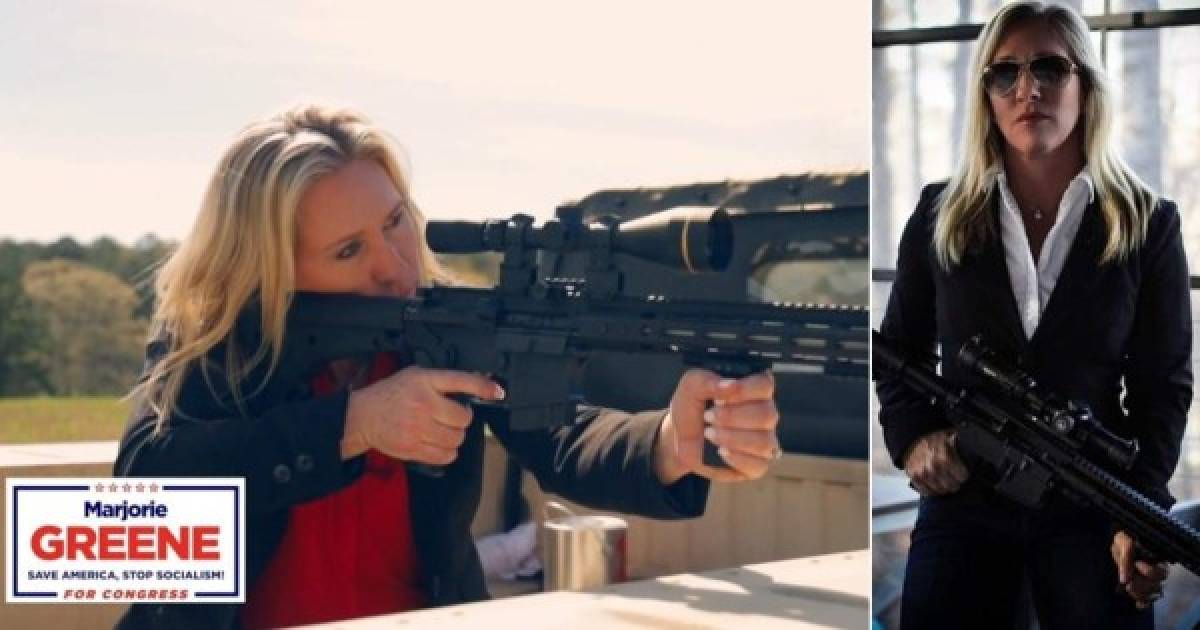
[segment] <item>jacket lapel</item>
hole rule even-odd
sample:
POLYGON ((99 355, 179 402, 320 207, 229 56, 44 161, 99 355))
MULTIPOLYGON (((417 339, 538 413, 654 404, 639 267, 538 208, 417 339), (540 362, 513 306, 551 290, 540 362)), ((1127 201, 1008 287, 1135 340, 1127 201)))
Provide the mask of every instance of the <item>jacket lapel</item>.
POLYGON ((988 218, 992 223, 992 238, 981 244, 975 254, 966 258, 963 267, 965 288, 975 294, 976 299, 972 300, 979 311, 971 318, 976 322, 991 321, 984 329, 1003 335, 1002 339, 988 337, 985 342, 993 348, 1003 347, 1023 351, 1026 345, 1026 340, 1012 289, 1000 227, 997 209, 998 195, 993 195, 988 218))
POLYGON ((1097 266, 1104 242, 1104 222, 1094 201, 1086 207, 1077 233, 1061 272, 1034 334, 1031 344, 1053 333, 1056 327, 1070 321, 1069 317, 1076 305, 1083 303, 1083 297, 1093 290, 1100 278, 1097 266))

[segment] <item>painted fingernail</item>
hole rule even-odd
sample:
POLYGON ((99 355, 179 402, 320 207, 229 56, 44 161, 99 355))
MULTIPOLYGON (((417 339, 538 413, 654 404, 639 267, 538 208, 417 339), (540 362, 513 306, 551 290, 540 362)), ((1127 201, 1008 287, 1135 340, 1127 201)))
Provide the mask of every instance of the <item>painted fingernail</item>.
POLYGON ((715 441, 715 437, 716 433, 715 429, 712 427, 706 427, 703 433, 705 438, 711 441, 715 441))
POLYGON ((715 420, 715 413, 712 409, 704 410, 703 417, 703 421, 707 424, 713 424, 715 420))
POLYGON ((717 386, 719 390, 727 390, 733 387, 736 382, 734 379, 721 379, 717 386))

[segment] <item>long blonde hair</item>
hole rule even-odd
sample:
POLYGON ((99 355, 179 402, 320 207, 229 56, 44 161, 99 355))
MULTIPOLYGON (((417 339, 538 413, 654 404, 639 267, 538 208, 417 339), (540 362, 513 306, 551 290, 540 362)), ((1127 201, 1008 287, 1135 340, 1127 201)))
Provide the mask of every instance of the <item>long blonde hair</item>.
POLYGON ((1001 40, 1012 26, 1028 21, 1043 20, 1061 39, 1079 70, 1083 93, 1082 118, 1086 169, 1094 184, 1096 199, 1107 229, 1106 241, 1099 263, 1121 260, 1133 253, 1144 241, 1150 215, 1158 197, 1136 176, 1119 155, 1112 139, 1114 102, 1111 87, 1084 20, 1070 7, 1034 2, 1013 2, 1002 7, 984 27, 973 55, 965 97, 968 103, 961 155, 963 159, 939 199, 933 240, 939 263, 946 269, 960 261, 966 248, 994 237, 989 211, 994 193, 994 178, 1002 164, 1003 138, 992 120, 988 99, 983 83, 983 74, 1001 40))
MULTIPOLYGON (((409 188, 395 141, 360 114, 351 110, 301 104, 244 128, 218 161, 191 231, 158 272, 155 282, 157 302, 150 330, 151 339, 166 339, 166 353, 134 388, 129 397, 144 399, 158 416, 158 430, 176 409, 180 390, 189 371, 199 366, 211 388, 210 366, 205 355, 218 344, 225 343, 224 375, 239 411, 242 407, 241 380, 267 360, 267 375, 275 369, 283 345, 286 315, 295 284, 294 262, 297 209, 304 192, 316 181, 357 159, 371 159, 381 165, 402 195, 409 198, 409 188), (262 334, 257 348, 237 348, 232 333, 240 313, 252 302, 258 302, 262 334)), ((422 237, 419 254, 422 286, 443 280, 445 273, 422 237)), ((425 218, 409 200, 412 211, 403 214, 418 234, 424 235, 425 218)))

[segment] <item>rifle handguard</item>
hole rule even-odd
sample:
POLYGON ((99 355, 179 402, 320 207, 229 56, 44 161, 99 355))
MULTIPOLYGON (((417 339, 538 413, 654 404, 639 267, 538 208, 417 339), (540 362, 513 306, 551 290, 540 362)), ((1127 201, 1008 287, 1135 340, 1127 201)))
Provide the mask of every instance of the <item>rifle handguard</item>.
POLYGON ((1029 375, 1017 368, 1004 364, 982 341, 981 336, 976 336, 962 345, 957 356, 958 365, 978 376, 991 388, 1023 405, 1035 410, 1039 421, 1061 437, 1080 443, 1122 470, 1130 470, 1141 448, 1136 439, 1124 439, 1097 422, 1086 405, 1073 402, 1062 403, 1039 392, 1036 381, 1029 375))

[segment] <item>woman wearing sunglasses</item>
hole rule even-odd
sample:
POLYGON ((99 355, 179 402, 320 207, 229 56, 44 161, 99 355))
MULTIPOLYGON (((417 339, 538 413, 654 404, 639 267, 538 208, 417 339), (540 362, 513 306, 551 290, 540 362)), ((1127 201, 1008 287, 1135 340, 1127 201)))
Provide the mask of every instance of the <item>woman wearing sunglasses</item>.
POLYGON ((312 379, 313 399, 285 400, 257 388, 280 355, 289 299, 294 290, 412 298, 419 287, 451 281, 424 240, 424 220, 411 198, 397 150, 384 132, 356 112, 313 105, 291 109, 246 127, 218 162, 193 230, 158 273, 153 336, 145 376, 133 395, 139 403, 121 441, 115 471, 122 476, 217 476, 246 478, 246 565, 248 590, 245 605, 132 605, 119 628, 261 628, 291 626, 480 600, 489 596, 469 529, 480 499, 485 425, 546 490, 592 506, 660 518, 693 517, 704 512, 709 480, 737 481, 761 477, 779 452, 774 430, 779 417, 770 372, 729 380, 699 369, 682 375, 668 409, 634 414, 582 407, 574 424, 549 430, 513 431, 503 413, 459 403, 456 394, 497 401, 505 396, 499 385, 483 375, 410 366, 402 356, 382 353, 364 360, 337 360, 312 379), (704 435, 716 443, 729 468, 710 468, 700 462, 704 435), (410 474, 405 462, 446 467, 442 477, 410 474))
MULTIPOLYGON (((1164 507, 1173 502, 1166 485, 1176 465, 1192 391, 1189 283, 1176 205, 1150 191, 1126 165, 1111 144, 1113 97, 1084 20, 1068 7, 1018 1, 999 9, 980 34, 968 83, 963 159, 949 182, 926 187, 902 237, 894 282, 881 332, 907 345, 953 358, 965 341, 978 334, 1004 359, 1031 374, 1046 391, 1089 404, 1098 420, 1114 432, 1139 441, 1142 449, 1131 471, 1113 471, 1164 507)), ((1134 541, 1102 516, 1056 496, 1036 510, 1022 508, 995 493, 987 482, 990 472, 957 451, 955 434, 945 416, 896 381, 880 381, 881 420, 889 452, 922 496, 908 560, 902 604, 904 628, 1014 627, 1023 579, 1029 582, 1042 628, 1140 628, 1154 625, 1149 604, 1159 597, 1167 568, 1137 556, 1134 541)), ((952 365, 943 365, 944 376, 965 386, 971 382, 952 365)))

